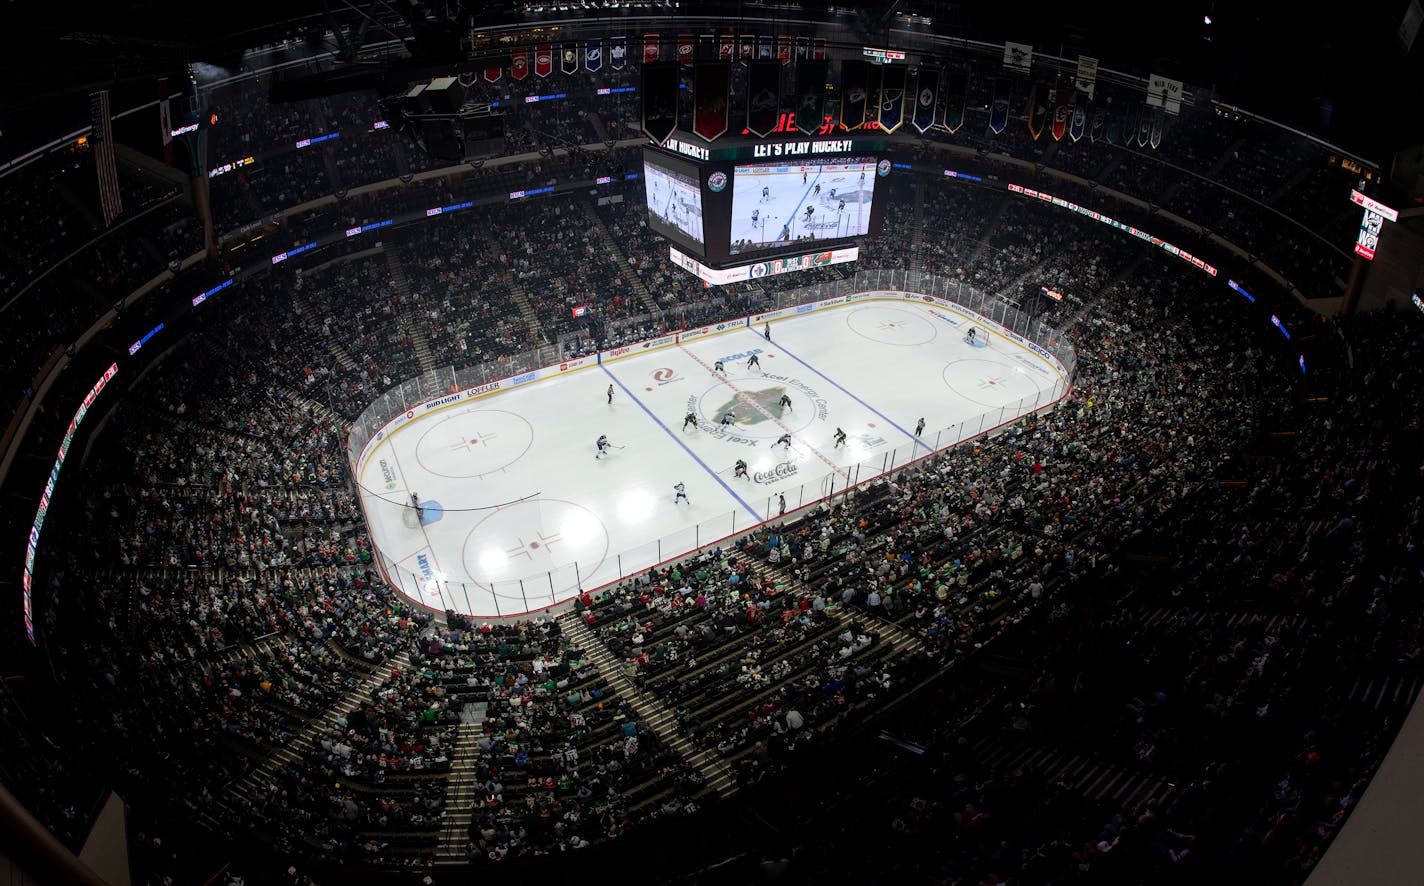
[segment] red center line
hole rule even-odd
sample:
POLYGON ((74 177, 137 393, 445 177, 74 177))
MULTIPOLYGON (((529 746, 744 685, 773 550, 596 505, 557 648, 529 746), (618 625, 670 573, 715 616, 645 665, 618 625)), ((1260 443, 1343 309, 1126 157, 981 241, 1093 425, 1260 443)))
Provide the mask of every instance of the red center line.
MULTIPOLYGON (((739 395, 745 392, 738 388, 724 375, 720 375, 704 361, 688 350, 682 343, 678 343, 678 347, 692 359, 739 395)), ((772 421, 786 433, 791 435, 795 440, 800 438, 787 426, 754 400, 742 400, 738 397, 738 402, 748 403, 772 421)), ((806 444, 811 451, 837 474, 849 481, 848 473, 822 454, 816 447, 806 444)))

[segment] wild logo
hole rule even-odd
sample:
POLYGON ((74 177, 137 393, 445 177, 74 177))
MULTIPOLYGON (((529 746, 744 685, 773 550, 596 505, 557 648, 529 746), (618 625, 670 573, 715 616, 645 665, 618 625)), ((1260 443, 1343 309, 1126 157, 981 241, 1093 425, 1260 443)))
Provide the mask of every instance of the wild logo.
POLYGON ((736 413, 736 424, 741 425, 754 425, 767 421, 774 421, 782 418, 784 410, 781 404, 781 398, 786 392, 786 387, 777 386, 756 391, 745 391, 739 392, 716 409, 716 414, 721 415, 730 411, 736 413))

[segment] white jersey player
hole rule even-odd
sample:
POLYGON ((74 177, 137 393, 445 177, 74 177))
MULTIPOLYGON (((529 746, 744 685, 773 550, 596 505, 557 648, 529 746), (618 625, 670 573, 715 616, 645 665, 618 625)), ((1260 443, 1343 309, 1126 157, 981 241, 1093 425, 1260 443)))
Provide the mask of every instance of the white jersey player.
POLYGON ((792 436, 788 433, 783 433, 772 446, 783 445, 789 450, 792 448, 792 436))
POLYGON ((600 435, 596 441, 597 452, 595 458, 600 458, 607 454, 610 445, 606 435, 600 435))
POLYGON ((679 501, 686 502, 690 505, 690 501, 685 492, 685 487, 684 483, 680 482, 674 485, 675 495, 675 506, 679 501))

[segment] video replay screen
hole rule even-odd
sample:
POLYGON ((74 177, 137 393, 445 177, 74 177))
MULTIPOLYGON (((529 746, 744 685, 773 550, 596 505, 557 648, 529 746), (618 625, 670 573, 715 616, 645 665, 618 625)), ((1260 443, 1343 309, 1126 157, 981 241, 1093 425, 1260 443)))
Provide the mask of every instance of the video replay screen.
POLYGON ((657 234, 679 240, 688 239, 705 249, 705 243, 700 186, 696 177, 653 162, 644 154, 644 179, 650 226, 657 234))
POLYGON ((866 235, 870 227, 878 161, 872 156, 741 165, 734 169, 730 252, 734 254, 775 249, 797 241, 842 239, 866 235))

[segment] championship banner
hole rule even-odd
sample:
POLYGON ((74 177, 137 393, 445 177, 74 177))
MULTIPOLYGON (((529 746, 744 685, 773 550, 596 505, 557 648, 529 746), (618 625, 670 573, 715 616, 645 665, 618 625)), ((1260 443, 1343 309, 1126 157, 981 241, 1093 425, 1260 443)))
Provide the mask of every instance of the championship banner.
POLYGON ((963 71, 950 71, 947 80, 944 100, 937 125, 942 129, 952 134, 958 131, 965 121, 967 101, 968 75, 963 71))
POLYGON ((996 78, 990 112, 990 130, 995 134, 1001 134, 1007 126, 1011 93, 1011 82, 1003 78, 996 78))
POLYGON ((921 135, 935 125, 935 114, 938 102, 939 83, 941 72, 939 68, 922 66, 919 70, 916 86, 916 95, 915 106, 912 117, 912 125, 921 135))
POLYGON ((777 56, 783 65, 789 64, 792 58, 791 39, 789 35, 778 36, 778 52, 777 56))
POLYGON ((756 36, 743 34, 740 38, 739 45, 739 58, 744 63, 748 63, 754 59, 756 54, 756 36))
POLYGON ((1152 125, 1151 114, 1148 108, 1144 107, 1139 110, 1138 116, 1137 135, 1136 140, 1138 147, 1146 147, 1150 140, 1151 129, 1152 125))
POLYGON ((158 78, 158 91, 159 97, 158 104, 161 140, 163 147, 165 164, 171 166, 173 161, 172 132, 171 109, 167 78, 158 78))
POLYGON ((492 83, 498 82, 502 77, 502 68, 497 66, 495 67, 487 67, 482 70, 482 75, 485 82, 492 83))
POLYGON ((771 60, 774 56, 773 38, 768 35, 763 35, 758 38, 757 53, 757 60, 771 60))
POLYGON ((575 74, 579 68, 578 50, 575 44, 565 44, 562 49, 561 58, 561 72, 566 75, 570 75, 575 74))
POLYGON ((1004 42, 1003 66, 1021 73, 1026 73, 1030 71, 1033 53, 1031 45, 1011 42, 1004 42))
POLYGON ((1081 139, 1085 133, 1087 117, 1088 104, 1090 100, 1087 94, 1082 92, 1076 92, 1074 95, 1071 119, 1068 132, 1070 138, 1074 143, 1081 139))
POLYGON ((644 37, 644 51, 643 60, 645 64, 659 60, 659 44, 660 38, 658 33, 654 32, 645 32, 644 37))
POLYGON ((116 169, 109 94, 106 89, 90 94, 91 125, 90 142, 95 163, 102 215, 106 226, 112 224, 113 220, 123 213, 122 198, 116 169))
POLYGON ((795 116, 797 129, 806 134, 813 134, 819 129, 824 119, 823 112, 825 85, 829 72, 829 63, 825 61, 816 61, 806 60, 798 64, 796 74, 796 95, 795 116))
POLYGON ((708 34, 703 34, 698 37, 697 47, 695 51, 695 60, 705 61, 712 60, 717 57, 717 36, 710 33, 708 34))
POLYGON ((584 66, 587 71, 595 73, 601 70, 603 63, 603 57, 601 43, 599 40, 590 40, 586 42, 584 50, 584 66))
POLYGON ((694 109, 693 130, 695 134, 709 142, 724 134, 728 128, 730 73, 729 63, 721 61, 711 62, 698 62, 694 69, 694 109))
POLYGON ((1080 56, 1078 62, 1074 85, 1075 90, 1085 94, 1090 98, 1094 97, 1095 83, 1099 62, 1096 58, 1085 56, 1080 56))
POLYGON ((511 75, 514 80, 521 81, 528 75, 528 49, 516 49, 511 54, 511 75))
POLYGON ((541 78, 546 77, 553 71, 553 46, 547 45, 539 45, 535 47, 535 54, 534 69, 536 74, 541 78))
POLYGON ((797 36, 795 44, 795 58, 798 60, 804 60, 809 57, 810 45, 809 38, 805 36, 797 36))
POLYGON ((881 130, 891 135, 903 125, 906 96, 906 69, 898 66, 882 66, 877 120, 881 130))
POLYGON ((1040 137, 1048 112, 1048 89, 1042 84, 1035 82, 1032 87, 1027 108, 1027 119, 1029 132, 1035 141, 1040 137))
POLYGON ((865 124, 869 89, 870 67, 869 63, 860 61, 847 60, 842 62, 840 122, 848 130, 857 130, 865 124))
POLYGON ((626 37, 618 37, 610 38, 609 57, 609 62, 611 70, 623 70, 625 66, 627 54, 626 43, 626 37))
POLYGON ((735 39, 733 35, 729 34, 722 34, 720 42, 718 56, 719 60, 726 61, 731 61, 735 54, 735 39))
POLYGON ((647 62, 642 67, 642 130, 649 138, 661 146, 676 130, 679 84, 678 66, 676 62, 647 62))
POLYGON ((1066 133, 1071 112, 1070 103, 1070 91, 1065 87, 1060 85, 1053 93, 1052 105, 1053 110, 1051 131, 1054 141, 1060 141, 1066 133))
POLYGON ((687 64, 693 62, 693 54, 694 40, 692 35, 688 34, 680 34, 678 38, 676 58, 679 63, 687 64))
POLYGON ((1153 109, 1151 115, 1149 141, 1150 146, 1154 149, 1159 147, 1163 133, 1165 120, 1162 109, 1153 109))
POLYGON ((759 137, 764 137, 776 129, 780 112, 780 66, 777 62, 756 60, 749 64, 747 84, 747 131, 759 137))
POLYGON ((823 38, 815 38, 813 41, 813 60, 826 60, 826 40, 823 38))

